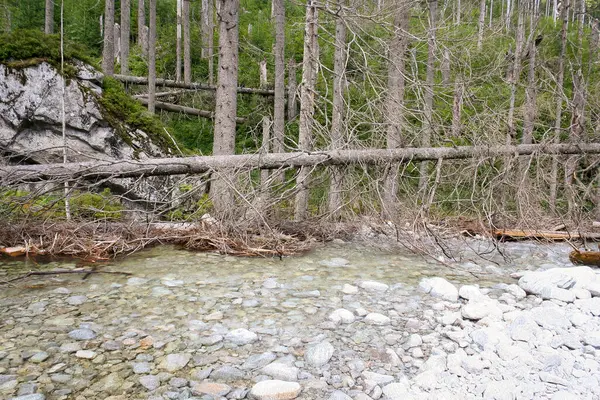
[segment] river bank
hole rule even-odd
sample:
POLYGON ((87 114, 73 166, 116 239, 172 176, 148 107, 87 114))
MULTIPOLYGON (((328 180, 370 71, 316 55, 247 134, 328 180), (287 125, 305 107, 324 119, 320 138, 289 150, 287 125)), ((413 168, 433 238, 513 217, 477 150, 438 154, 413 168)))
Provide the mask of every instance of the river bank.
MULTIPOLYGON (((600 299, 592 282, 600 279, 592 268, 569 266, 567 245, 505 244, 503 258, 496 254, 494 262, 464 260, 447 268, 428 257, 419 257, 398 248, 336 241, 299 257, 279 259, 244 259, 208 253, 192 253, 161 246, 106 265, 102 268, 131 272, 134 276, 94 275, 83 281, 78 277, 31 278, 0 291, 0 394, 1 398, 48 399, 240 399, 244 398, 353 399, 597 399, 600 388, 597 377, 600 364, 600 299), (546 271, 541 275, 531 275, 531 271, 546 271)), ((11 260, 0 267, 4 276, 19 273, 30 267, 11 260)), ((56 262, 46 268, 70 268, 74 263, 56 262)))

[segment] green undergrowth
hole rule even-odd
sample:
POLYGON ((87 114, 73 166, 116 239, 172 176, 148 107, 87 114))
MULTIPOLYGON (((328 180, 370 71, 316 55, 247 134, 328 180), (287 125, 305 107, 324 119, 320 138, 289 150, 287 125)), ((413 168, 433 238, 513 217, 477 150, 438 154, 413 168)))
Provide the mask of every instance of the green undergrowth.
MULTIPOLYGON (((12 32, 0 34, 0 63, 16 69, 25 68, 44 62, 48 62, 60 70, 61 56, 60 35, 47 35, 38 30, 16 30, 12 32)), ((64 49, 65 69, 65 75, 71 77, 75 75, 77 71, 76 67, 72 64, 74 60, 79 60, 96 67, 95 62, 83 45, 69 41, 65 41, 64 49)))
MULTIPOLYGON (((66 219, 65 202, 61 192, 38 195, 22 190, 0 189, 0 215, 4 221, 12 221, 29 219, 62 220, 66 219)), ((71 194, 69 200, 70 210, 72 218, 78 220, 117 220, 122 218, 123 208, 118 198, 111 194, 108 188, 99 193, 81 192, 77 191, 71 194)))
POLYGON ((122 84, 113 78, 105 77, 103 81, 103 93, 99 100, 103 110, 103 116, 125 142, 136 150, 136 154, 146 145, 152 144, 158 147, 160 151, 166 154, 174 154, 176 151, 173 141, 165 131, 165 126, 159 117, 147 111, 145 107, 126 93, 122 84), (137 130, 143 131, 147 136, 145 139, 137 130), (149 139, 150 143, 146 143, 149 139))

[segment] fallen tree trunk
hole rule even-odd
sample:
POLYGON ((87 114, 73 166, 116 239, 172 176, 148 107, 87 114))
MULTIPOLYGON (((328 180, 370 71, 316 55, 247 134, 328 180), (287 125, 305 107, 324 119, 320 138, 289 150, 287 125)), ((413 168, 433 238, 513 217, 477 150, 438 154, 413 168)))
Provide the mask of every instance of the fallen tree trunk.
MULTIPOLYGON (((171 80, 156 78, 156 86, 187 89, 216 91, 216 86, 193 82, 191 83, 187 83, 171 80)), ((115 74, 113 78, 122 82, 131 84, 144 85, 148 84, 148 77, 141 77, 115 74)), ((274 95, 274 91, 269 89, 262 89, 252 88, 238 87, 237 92, 241 94, 254 94, 266 96, 270 96, 274 95)))
POLYGON ((569 258, 572 263, 576 265, 583 265, 600 267, 600 252, 596 251, 583 251, 575 250, 570 253, 569 258))
MULTIPOLYGON (((155 102, 155 108, 166 111, 177 113, 182 113, 188 115, 192 115, 210 119, 214 119, 214 112, 203 110, 193 108, 174 104, 170 103, 160 102, 155 102)), ((245 118, 236 117, 236 123, 241 124, 247 121, 245 118)), ((148 100, 144 98, 137 98, 142 104, 146 105, 148 104, 148 100)))
POLYGON ((588 143, 575 145, 566 144, 502 146, 475 146, 385 149, 359 150, 337 150, 318 152, 308 152, 205 156, 149 159, 141 161, 128 160, 114 161, 98 161, 58 164, 0 166, 0 184, 5 185, 49 180, 119 178, 146 176, 162 176, 186 174, 199 174, 209 171, 243 169, 276 169, 284 167, 321 166, 357 164, 382 165, 393 162, 398 163, 413 161, 448 159, 475 159, 537 154, 600 154, 600 143, 588 143))
POLYGON ((556 241, 554 240, 566 240, 583 239, 596 240, 600 239, 600 233, 582 232, 553 231, 535 230, 522 230, 498 229, 493 231, 494 236, 502 240, 513 239, 539 239, 556 241))

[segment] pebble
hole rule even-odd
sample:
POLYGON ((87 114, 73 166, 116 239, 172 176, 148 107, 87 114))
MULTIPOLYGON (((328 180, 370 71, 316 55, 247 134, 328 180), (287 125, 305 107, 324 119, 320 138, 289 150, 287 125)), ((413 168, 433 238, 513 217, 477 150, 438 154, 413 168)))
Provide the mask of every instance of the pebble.
POLYGON ((329 361, 333 355, 335 350, 331 343, 325 341, 318 344, 310 346, 307 348, 304 356, 307 363, 315 367, 319 367, 324 365, 329 362, 329 361))
POLYGON ((355 318, 354 314, 350 311, 345 309, 335 309, 329 316, 329 320, 334 321, 332 322, 338 323, 349 324, 354 322, 355 318))
POLYGON ((167 370, 169 372, 175 372, 185 367, 191 359, 191 355, 187 353, 178 353, 176 354, 170 354, 166 356, 164 360, 160 363, 159 368, 167 370))
POLYGON ((250 391, 250 397, 259 400, 288 400, 295 399, 301 393, 301 386, 296 382, 290 382, 279 380, 265 380, 255 384, 250 391))
POLYGON ((156 390, 160 385, 160 380, 157 376, 153 375, 144 375, 139 378, 139 381, 141 385, 145 388, 150 391, 156 390))
POLYGON ((77 330, 70 331, 68 335, 71 338, 75 340, 90 340, 95 339, 96 335, 92 330, 88 329, 75 329, 77 330))
POLYGON ((80 350, 76 352, 75 355, 77 358, 88 359, 92 359, 97 355, 94 351, 90 350, 80 350))
POLYGON ((243 328, 239 328, 228 332, 225 337, 225 341, 226 340, 237 345, 245 345, 253 343, 258 340, 258 335, 255 333, 243 328))
POLYGON ((391 322, 390 318, 386 316, 379 313, 371 313, 367 314, 364 320, 367 323, 373 325, 387 325, 391 322))

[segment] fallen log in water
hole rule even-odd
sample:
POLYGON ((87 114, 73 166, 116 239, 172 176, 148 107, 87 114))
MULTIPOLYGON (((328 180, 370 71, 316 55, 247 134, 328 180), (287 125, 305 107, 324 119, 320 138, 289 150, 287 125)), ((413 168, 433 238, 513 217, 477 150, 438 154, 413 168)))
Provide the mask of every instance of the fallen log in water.
POLYGON ((570 253, 569 258, 572 263, 578 265, 583 265, 600 267, 600 251, 585 251, 575 250, 570 253))
POLYGON ((501 240, 536 239, 555 241, 586 239, 591 240, 600 240, 600 233, 584 232, 551 231, 539 230, 522 230, 514 229, 516 230, 504 229, 493 230, 493 235, 497 238, 501 240))

